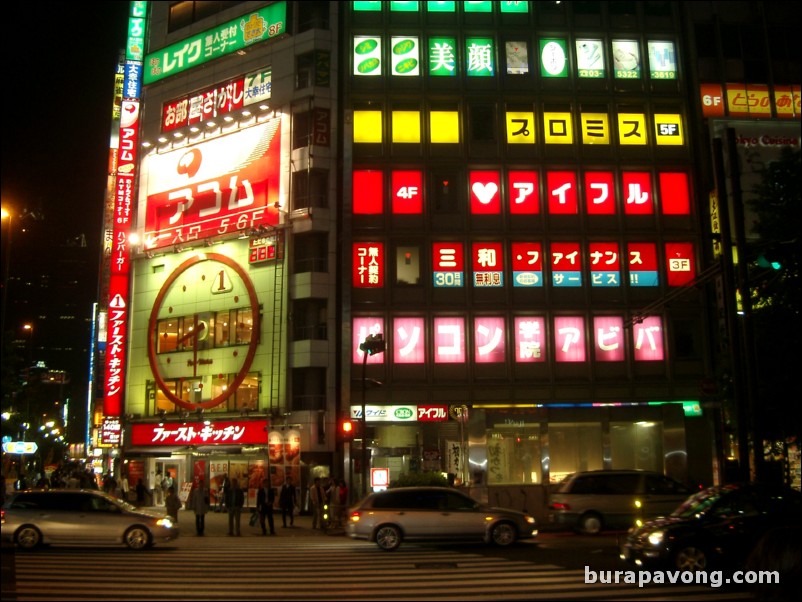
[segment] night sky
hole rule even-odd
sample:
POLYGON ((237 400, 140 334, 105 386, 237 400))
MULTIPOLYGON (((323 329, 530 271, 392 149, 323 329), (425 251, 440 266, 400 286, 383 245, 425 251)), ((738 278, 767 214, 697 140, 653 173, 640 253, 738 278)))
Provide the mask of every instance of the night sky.
POLYGON ((83 233, 96 249, 101 237, 103 200, 111 123, 114 69, 118 54, 125 45, 127 2, 114 1, 89 4, 66 2, 9 4, 3 45, 5 113, 2 137, 2 203, 4 208, 12 208, 15 218, 24 212, 34 212, 37 219, 20 218, 18 226, 29 226, 28 236, 46 237, 43 242, 64 240, 83 233))

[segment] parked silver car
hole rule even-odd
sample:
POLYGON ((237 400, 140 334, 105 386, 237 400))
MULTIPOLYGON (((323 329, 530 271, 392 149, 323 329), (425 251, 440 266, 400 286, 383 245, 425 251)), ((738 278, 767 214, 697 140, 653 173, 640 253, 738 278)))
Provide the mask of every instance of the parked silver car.
POLYGON ((9 541, 24 549, 32 549, 44 544, 86 545, 125 545, 132 549, 143 549, 158 542, 163 543, 175 540, 179 535, 178 525, 166 515, 137 508, 126 502, 97 490, 61 489, 47 490, 28 490, 16 492, 8 498, 2 509, 2 525, 0 532, 4 541, 9 541))
POLYGON ((594 470, 574 473, 566 477, 549 496, 550 522, 567 526, 585 534, 596 534, 605 529, 627 529, 635 525, 637 521, 668 515, 693 493, 688 487, 660 473, 640 470, 594 470))
POLYGON ((520 539, 536 537, 537 532, 535 519, 527 514, 514 510, 488 506, 455 489, 444 487, 400 487, 371 494, 350 510, 347 532, 351 538, 373 541, 383 550, 390 551, 397 549, 402 541, 411 540, 425 541, 442 540, 479 540, 506 547, 520 539))

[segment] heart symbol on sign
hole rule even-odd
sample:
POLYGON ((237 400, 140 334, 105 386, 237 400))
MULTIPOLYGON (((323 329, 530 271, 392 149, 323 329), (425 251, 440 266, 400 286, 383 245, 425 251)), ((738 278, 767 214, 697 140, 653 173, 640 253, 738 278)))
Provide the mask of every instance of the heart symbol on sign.
POLYGON ((498 191, 498 187, 495 183, 491 182, 487 184, 477 182, 472 185, 472 191, 474 194, 482 204, 489 204, 498 191))

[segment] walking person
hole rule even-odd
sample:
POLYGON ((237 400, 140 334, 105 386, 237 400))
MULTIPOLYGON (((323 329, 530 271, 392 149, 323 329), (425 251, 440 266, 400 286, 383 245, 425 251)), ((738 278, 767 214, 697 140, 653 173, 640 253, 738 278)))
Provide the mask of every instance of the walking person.
POLYGON ((172 518, 175 523, 178 523, 178 516, 181 506, 181 502, 177 494, 174 486, 170 486, 167 492, 165 500, 166 513, 172 518))
POLYGON ((276 535, 275 530, 273 510, 276 495, 275 490, 270 484, 268 478, 263 478, 261 486, 257 493, 257 509, 259 513, 259 520, 262 532, 262 535, 267 535, 266 520, 269 527, 270 535, 276 535))
POLYGON ((312 484, 309 488, 309 494, 310 510, 312 513, 312 529, 323 529, 323 522, 324 508, 327 496, 319 477, 315 477, 312 484))
POLYGON ((151 493, 153 498, 153 502, 152 502, 154 506, 159 506, 163 505, 163 492, 162 485, 163 477, 161 469, 157 469, 155 474, 153 478, 153 485, 151 488, 151 493))
POLYGON ((297 505, 297 495, 295 487, 292 481, 292 477, 287 476, 285 482, 282 486, 279 496, 279 503, 282 514, 283 527, 287 528, 287 520, 289 517, 289 525, 294 527, 294 510, 297 505))
POLYGON ((232 478, 227 498, 225 503, 228 510, 228 536, 241 536, 240 526, 241 522, 241 515, 245 500, 243 491, 240 487, 238 478, 232 478))
POLYGON ((205 528, 205 516, 208 511, 209 498, 208 497, 209 493, 203 478, 201 478, 192 493, 188 506, 195 514, 195 518, 196 532, 198 536, 203 536, 205 528))

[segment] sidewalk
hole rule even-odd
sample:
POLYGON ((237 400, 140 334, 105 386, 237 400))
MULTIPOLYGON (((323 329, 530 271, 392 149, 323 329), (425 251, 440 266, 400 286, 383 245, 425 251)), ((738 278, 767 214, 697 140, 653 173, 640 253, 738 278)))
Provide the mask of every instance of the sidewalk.
MULTIPOLYGON (((331 529, 324 533, 320 530, 312 530, 312 515, 295 515, 293 526, 282 527, 281 511, 274 511, 274 520, 276 536, 305 537, 344 536, 346 532, 341 528, 331 529)), ((206 514, 204 537, 228 536, 228 512, 216 512, 212 510, 206 514)), ((182 508, 179 512, 178 520, 181 531, 181 537, 196 537, 194 512, 182 508)), ((261 536, 261 528, 258 521, 252 528, 249 524, 251 513, 251 508, 244 508, 241 517, 241 533, 243 537, 254 536, 261 536)), ((150 506, 143 509, 158 512, 165 513, 165 506, 150 506)))

